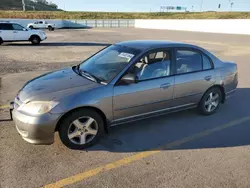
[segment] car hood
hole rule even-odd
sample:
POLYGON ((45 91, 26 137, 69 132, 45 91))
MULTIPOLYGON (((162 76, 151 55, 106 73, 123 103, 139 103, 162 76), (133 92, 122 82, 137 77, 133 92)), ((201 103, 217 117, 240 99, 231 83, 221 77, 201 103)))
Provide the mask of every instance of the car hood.
POLYGON ((42 96, 47 95, 51 95, 52 97, 52 93, 59 92, 65 90, 72 90, 72 88, 76 88, 80 87, 81 92, 82 91, 93 88, 101 85, 76 74, 72 69, 73 68, 66 68, 68 69, 64 69, 53 72, 48 73, 35 78, 27 82, 24 86, 19 92, 17 96, 17 99, 23 102, 27 102, 33 98, 39 98, 40 95, 43 98, 42 96))

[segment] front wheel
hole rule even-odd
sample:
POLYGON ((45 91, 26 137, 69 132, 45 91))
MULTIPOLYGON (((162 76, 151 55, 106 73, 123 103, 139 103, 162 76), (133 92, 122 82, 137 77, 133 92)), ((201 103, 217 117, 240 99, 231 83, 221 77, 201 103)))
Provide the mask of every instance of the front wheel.
POLYGON ((31 42, 33 45, 37 45, 40 44, 41 40, 40 37, 36 36, 34 36, 31 38, 31 42))
POLYGON ((1 37, 0 39, 0 45, 4 44, 3 43, 3 41, 1 37))
POLYGON ((209 89, 204 95, 201 100, 198 107, 200 113, 204 115, 210 115, 216 112, 220 105, 221 101, 222 94, 220 89, 216 87, 209 89))
POLYGON ((83 149, 93 145, 98 141, 103 134, 104 132, 104 123, 102 117, 96 112, 90 109, 82 109, 84 110, 79 110, 72 113, 63 120, 59 128, 59 135, 61 140, 63 144, 69 148, 74 149, 83 149))

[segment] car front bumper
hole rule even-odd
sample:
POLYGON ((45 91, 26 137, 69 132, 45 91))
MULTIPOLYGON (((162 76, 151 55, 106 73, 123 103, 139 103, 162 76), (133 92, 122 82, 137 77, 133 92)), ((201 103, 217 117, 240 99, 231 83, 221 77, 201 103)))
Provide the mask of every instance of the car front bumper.
POLYGON ((54 142, 54 138, 55 128, 59 119, 61 116, 61 114, 49 114, 51 113, 44 114, 40 116, 32 116, 24 114, 20 112, 13 108, 12 112, 12 116, 18 132, 22 137, 24 140, 30 143, 35 144, 51 144, 54 142))

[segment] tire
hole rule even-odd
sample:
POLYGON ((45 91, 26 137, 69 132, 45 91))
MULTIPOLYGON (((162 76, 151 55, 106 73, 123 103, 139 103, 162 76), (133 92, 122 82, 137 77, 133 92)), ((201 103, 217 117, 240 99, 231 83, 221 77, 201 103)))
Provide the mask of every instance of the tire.
POLYGON ((34 45, 36 45, 40 44, 41 40, 39 36, 32 36, 30 41, 32 41, 30 42, 34 45))
POLYGON ((214 87, 206 91, 206 92, 202 98, 199 104, 198 109, 201 114, 206 115, 210 115, 215 113, 218 109, 222 100, 222 95, 221 91, 218 87, 214 87))
POLYGON ((83 110, 78 110, 72 113, 71 113, 63 119, 58 130, 60 139, 65 146, 71 149, 84 149, 88 147, 92 146, 97 143, 104 133, 104 122, 102 118, 96 111, 89 109, 81 109, 83 110))
POLYGON ((30 29, 34 29, 34 27, 33 26, 29 26, 30 29))
POLYGON ((50 31, 54 31, 54 28, 52 26, 48 26, 48 30, 50 31))
POLYGON ((0 39, 0 45, 4 44, 3 43, 3 41, 1 37, 0 39))

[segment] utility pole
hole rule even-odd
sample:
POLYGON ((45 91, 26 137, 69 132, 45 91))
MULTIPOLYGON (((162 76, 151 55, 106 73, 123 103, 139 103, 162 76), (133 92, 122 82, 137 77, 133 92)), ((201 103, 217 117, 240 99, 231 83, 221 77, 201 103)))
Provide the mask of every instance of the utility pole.
POLYGON ((231 3, 231 10, 232 12, 232 8, 234 3, 232 1, 231 3))
POLYGON ((200 8, 200 12, 202 12, 203 0, 201 0, 200 8))
POLYGON ((234 4, 232 1, 233 0, 229 0, 230 6, 230 11, 232 11, 232 8, 234 4))
POLYGON ((23 11, 26 11, 25 4, 25 0, 22 0, 23 11))

